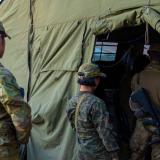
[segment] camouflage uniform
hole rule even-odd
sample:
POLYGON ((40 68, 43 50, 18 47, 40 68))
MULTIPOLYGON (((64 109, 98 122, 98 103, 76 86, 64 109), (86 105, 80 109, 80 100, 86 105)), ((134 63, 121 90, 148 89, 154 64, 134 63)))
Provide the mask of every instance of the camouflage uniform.
MULTIPOLYGON (((113 128, 111 122, 109 118, 109 113, 105 104, 104 101, 103 101, 91 93, 87 92, 83 91, 85 92, 81 92, 76 96, 72 97, 67 106, 67 114, 72 126, 76 131, 77 141, 77 160, 110 160, 117 156, 117 152, 119 149, 119 147, 117 143, 115 138, 116 134, 113 130, 113 128), (77 115, 77 108, 79 105, 79 110, 77 115), (77 121, 75 121, 76 119, 77 117, 77 121)), ((93 65, 84 65, 79 69, 80 75, 80 76, 91 77, 95 76, 104 75, 99 72, 96 73, 93 71, 98 69, 93 65), (83 69, 84 71, 86 67, 87 66, 88 70, 84 73, 83 69)))
POLYGON ((109 119, 109 114, 106 108, 106 106, 104 102, 100 99, 92 94, 85 92, 79 92, 81 93, 74 97, 69 101, 67 109, 68 117, 72 124, 72 127, 75 128, 74 118, 75 114, 75 109, 77 105, 78 102, 82 96, 84 97, 83 102, 82 102, 80 107, 81 107, 78 118, 77 123, 77 130, 76 128, 77 135, 78 151, 78 155, 77 159, 80 160, 110 160, 108 152, 114 152, 118 150, 119 148, 115 139, 116 134, 113 130, 112 125, 109 119))
POLYGON ((29 105, 23 101, 23 98, 20 92, 20 89, 16 82, 16 80, 10 71, 5 68, 0 64, 0 160, 19 160, 19 144, 23 143, 27 143, 31 127, 31 111, 29 105))
MULTIPOLYGON (((135 130, 131 139, 130 146, 131 146, 132 154, 132 160, 143 160, 144 158, 145 150, 148 145, 149 141, 153 142, 154 141, 159 142, 152 145, 151 146, 152 150, 151 157, 152 155, 152 160, 160 160, 160 134, 158 134, 155 132, 157 128, 155 126, 151 125, 146 125, 143 123, 145 119, 146 120, 152 120, 152 117, 148 115, 146 117, 145 115, 137 119, 135 130)), ((151 100, 154 105, 160 107, 160 64, 154 63, 152 62, 141 72, 135 75, 132 80, 132 86, 133 90, 137 90, 140 87, 142 87, 146 89, 149 95, 151 100)), ((131 109, 134 110, 134 108, 139 108, 138 105, 130 101, 131 109)))

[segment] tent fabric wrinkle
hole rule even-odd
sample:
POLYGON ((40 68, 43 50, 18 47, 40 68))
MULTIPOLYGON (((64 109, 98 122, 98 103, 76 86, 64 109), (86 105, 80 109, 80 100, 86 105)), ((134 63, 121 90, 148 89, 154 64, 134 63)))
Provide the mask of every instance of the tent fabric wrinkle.
POLYGON ((150 24, 151 27, 152 25, 152 28, 156 30, 156 31, 160 33, 160 13, 149 7, 146 7, 144 12, 143 17, 146 22, 150 24))

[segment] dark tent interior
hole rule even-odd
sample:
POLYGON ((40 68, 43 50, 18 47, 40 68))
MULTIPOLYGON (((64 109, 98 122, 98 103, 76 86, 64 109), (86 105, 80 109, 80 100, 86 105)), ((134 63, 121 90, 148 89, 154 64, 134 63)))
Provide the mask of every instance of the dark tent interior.
POLYGON ((92 61, 100 66, 102 72, 106 73, 107 77, 104 79, 102 79, 102 83, 97 90, 96 94, 105 101, 107 106, 110 111, 111 115, 111 119, 116 127, 115 128, 119 134, 118 138, 122 149, 121 154, 122 159, 127 160, 129 157, 130 153, 128 144, 130 137, 133 132, 135 124, 135 118, 129 107, 129 102, 128 102, 131 91, 131 81, 132 77, 135 73, 139 72, 144 69, 145 66, 149 63, 149 59, 146 54, 150 44, 156 43, 160 43, 160 34, 149 26, 147 28, 145 24, 144 25, 133 27, 124 28, 114 31, 110 33, 96 36, 96 39, 93 56, 92 57, 92 61), (122 156, 125 155, 125 157, 122 156))

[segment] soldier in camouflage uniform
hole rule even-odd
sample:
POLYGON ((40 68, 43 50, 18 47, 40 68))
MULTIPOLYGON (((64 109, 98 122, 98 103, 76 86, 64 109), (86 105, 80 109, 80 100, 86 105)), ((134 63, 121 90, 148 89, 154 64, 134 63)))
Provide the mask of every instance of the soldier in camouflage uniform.
MULTIPOLYGON (((151 159, 154 160, 160 160, 160 128, 157 128, 156 124, 151 122, 154 122, 152 117, 151 117, 150 113, 142 113, 140 107, 141 107, 138 103, 134 103, 130 98, 130 106, 132 111, 134 111, 137 116, 137 120, 135 129, 132 137, 130 143, 131 148, 132 152, 131 160, 143 160, 145 157, 146 149, 149 145, 152 149, 151 154, 151 159), (147 124, 149 121, 150 123, 151 124, 147 124)), ((151 60, 151 63, 142 71, 134 76, 132 80, 132 87, 133 91, 135 91, 142 87, 146 90, 153 105, 159 108, 160 110, 160 44, 152 44, 148 52, 151 60)))
POLYGON ((95 90, 100 82, 100 78, 106 75, 101 73, 97 65, 88 63, 83 65, 79 68, 78 75, 78 82, 80 85, 80 93, 72 98, 68 103, 67 110, 67 114, 72 126, 76 130, 77 142, 77 160, 118 160, 118 153, 119 147, 116 140, 116 134, 113 130, 113 126, 112 126, 107 108, 104 102, 93 94, 95 90))
MULTIPOLYGON (((0 160, 19 160, 19 145, 27 143, 30 132, 31 126, 31 111, 29 105, 25 102, 23 100, 23 96, 19 86, 18 86, 15 78, 12 73, 8 70, 0 63, 0 160)), ((2 22, 0 22, 0 58, 2 58, 4 53, 5 45, 5 37, 9 37, 6 33, 4 28, 2 24, 2 22)))

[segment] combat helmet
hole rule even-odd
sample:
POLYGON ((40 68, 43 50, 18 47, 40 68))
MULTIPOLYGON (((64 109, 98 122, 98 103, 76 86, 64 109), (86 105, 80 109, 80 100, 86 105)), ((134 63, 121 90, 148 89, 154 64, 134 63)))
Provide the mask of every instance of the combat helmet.
POLYGON ((78 71, 78 78, 82 79, 87 78, 104 77, 106 77, 106 75, 100 71, 100 68, 96 65, 92 63, 86 63, 82 65, 81 65, 78 71))
POLYGON ((2 22, 0 20, 0 34, 3 34, 5 36, 3 37, 8 37, 10 40, 11 38, 6 32, 2 22))

